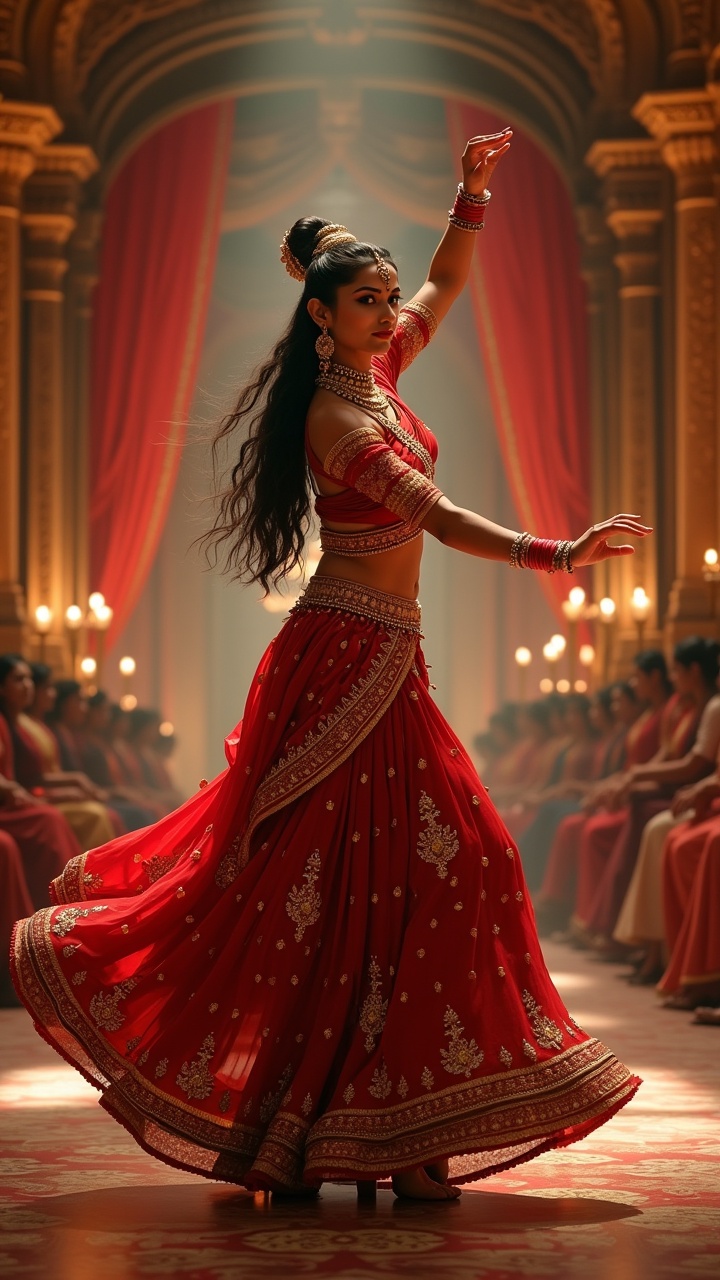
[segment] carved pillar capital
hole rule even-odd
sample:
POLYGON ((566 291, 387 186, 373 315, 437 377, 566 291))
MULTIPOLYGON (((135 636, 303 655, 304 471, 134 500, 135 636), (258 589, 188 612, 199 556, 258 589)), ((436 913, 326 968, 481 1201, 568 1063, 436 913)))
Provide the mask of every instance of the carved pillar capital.
POLYGON ((715 111, 712 93, 706 88, 649 93, 642 96, 633 109, 633 114, 660 144, 663 160, 675 175, 678 201, 714 196, 715 174, 718 159, 715 111))
POLYGON ((62 129, 62 123, 52 107, 34 103, 0 100, 0 205, 15 207, 19 204, 23 185, 35 166, 37 154, 62 129))

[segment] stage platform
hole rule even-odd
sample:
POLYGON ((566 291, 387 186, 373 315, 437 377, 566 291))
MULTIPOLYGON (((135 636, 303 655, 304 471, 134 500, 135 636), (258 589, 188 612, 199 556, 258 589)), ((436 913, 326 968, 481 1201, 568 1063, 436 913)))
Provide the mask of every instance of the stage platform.
POLYGON ((400 1280, 674 1280, 720 1276, 720 1029, 692 1025, 689 1015, 661 1009, 653 992, 618 981, 618 968, 593 962, 563 946, 546 945, 546 955, 558 987, 577 1021, 612 1047, 645 1082, 635 1101, 610 1123, 579 1144, 465 1189, 459 1203, 432 1205, 397 1202, 390 1191, 379 1190, 375 1205, 358 1204, 352 1187, 326 1187, 313 1203, 278 1201, 172 1170, 143 1153, 126 1133, 97 1106, 97 1093, 38 1039, 24 1010, 0 1010, 0 1275, 23 1280, 143 1280, 155 1277, 201 1280, 262 1280, 266 1277, 314 1276, 345 1280, 400 1280))

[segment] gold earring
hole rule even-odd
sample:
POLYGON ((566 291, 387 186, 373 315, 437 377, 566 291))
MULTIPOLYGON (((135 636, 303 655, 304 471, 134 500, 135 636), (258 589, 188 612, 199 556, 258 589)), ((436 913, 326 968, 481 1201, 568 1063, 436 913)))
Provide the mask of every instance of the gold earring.
POLYGON ((330 364, 330 358, 334 351, 335 345, 332 337, 329 333, 324 320, 322 323, 322 332, 315 341, 315 348, 320 360, 320 370, 323 375, 328 372, 330 364))

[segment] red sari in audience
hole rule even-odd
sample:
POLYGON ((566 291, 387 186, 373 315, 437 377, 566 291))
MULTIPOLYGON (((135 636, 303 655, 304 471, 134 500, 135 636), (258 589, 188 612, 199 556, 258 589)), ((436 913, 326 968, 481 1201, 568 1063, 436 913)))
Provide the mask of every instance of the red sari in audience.
MULTIPOLYGON (((0 829, 0 948, 2 948, 2 972, 0 972, 0 995, 4 996, 4 987, 10 983, 7 966, 7 958, 13 926, 17 920, 31 914, 34 909, 25 877, 21 853, 17 843, 7 832, 0 829)), ((3 813, 0 808, 0 820, 3 813)))
MULTIPOLYGON (((151 827, 76 858, 55 883, 57 905, 16 926, 13 954, 17 989, 47 1040, 103 1091, 102 1104, 147 1150, 176 1166, 248 1188, 313 1186, 332 1178, 373 1178, 448 1155, 452 1182, 473 1180, 584 1136, 631 1098, 639 1082, 606 1048, 572 1022, 545 967, 517 853, 466 752, 432 699, 421 643, 418 602, 317 573, 259 663, 241 722, 226 741, 227 769, 177 810, 151 827)), ((405 310, 376 375, 398 406, 404 438, 382 439, 374 429, 359 429, 342 438, 324 461, 327 472, 345 479, 356 520, 379 528, 355 536, 379 549, 390 535, 392 485, 403 486, 395 503, 409 536, 427 494, 438 446, 426 427, 400 402, 394 385, 402 361, 423 347, 423 330, 405 310)))
POLYGON ((667 944, 670 951, 669 963, 657 989, 666 994, 720 984, 720 818, 716 803, 714 815, 699 824, 684 823, 670 831, 665 844, 663 862, 663 901, 667 944))
MULTIPOLYGON (((610 936, 630 879, 643 827, 654 813, 667 806, 667 801, 632 797, 630 804, 612 812, 603 812, 590 816, 582 829, 578 865, 578 876, 574 920, 585 930, 610 936), (617 873, 616 862, 621 862, 626 871, 625 877, 617 873)), ((675 693, 661 709, 650 711, 631 727, 627 740, 627 767, 649 762, 658 752, 663 741, 666 745, 666 759, 680 759, 689 748, 695 736, 699 715, 696 709, 683 707, 680 698, 675 693)))
MULTIPOLYGON (((60 875, 68 862, 80 853, 80 846, 61 812, 48 805, 39 803, 20 807, 0 806, 0 828, 12 837, 21 851, 26 882, 35 908, 43 907, 50 901, 49 882, 60 875)), ((15 781, 13 741, 5 716, 0 715, 0 773, 10 781, 15 781)))

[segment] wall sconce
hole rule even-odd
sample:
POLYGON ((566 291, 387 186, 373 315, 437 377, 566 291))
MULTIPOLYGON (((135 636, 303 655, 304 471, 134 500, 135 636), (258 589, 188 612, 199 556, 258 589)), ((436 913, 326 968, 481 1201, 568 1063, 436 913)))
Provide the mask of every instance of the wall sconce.
POLYGON ((64 617, 65 626, 68 633, 70 652, 70 676, 75 679, 77 675, 78 643, 79 632, 83 624, 83 613, 78 605, 72 604, 66 609, 64 617))
POLYGON ((717 589, 720 582, 720 560, 718 552, 715 548, 709 548, 704 552, 702 573, 704 581, 710 585, 711 591, 711 603, 713 618, 717 613, 717 589))
POLYGON ((543 655, 548 665, 549 677, 551 688, 555 689, 555 666, 561 655, 553 640, 543 645, 543 655))

